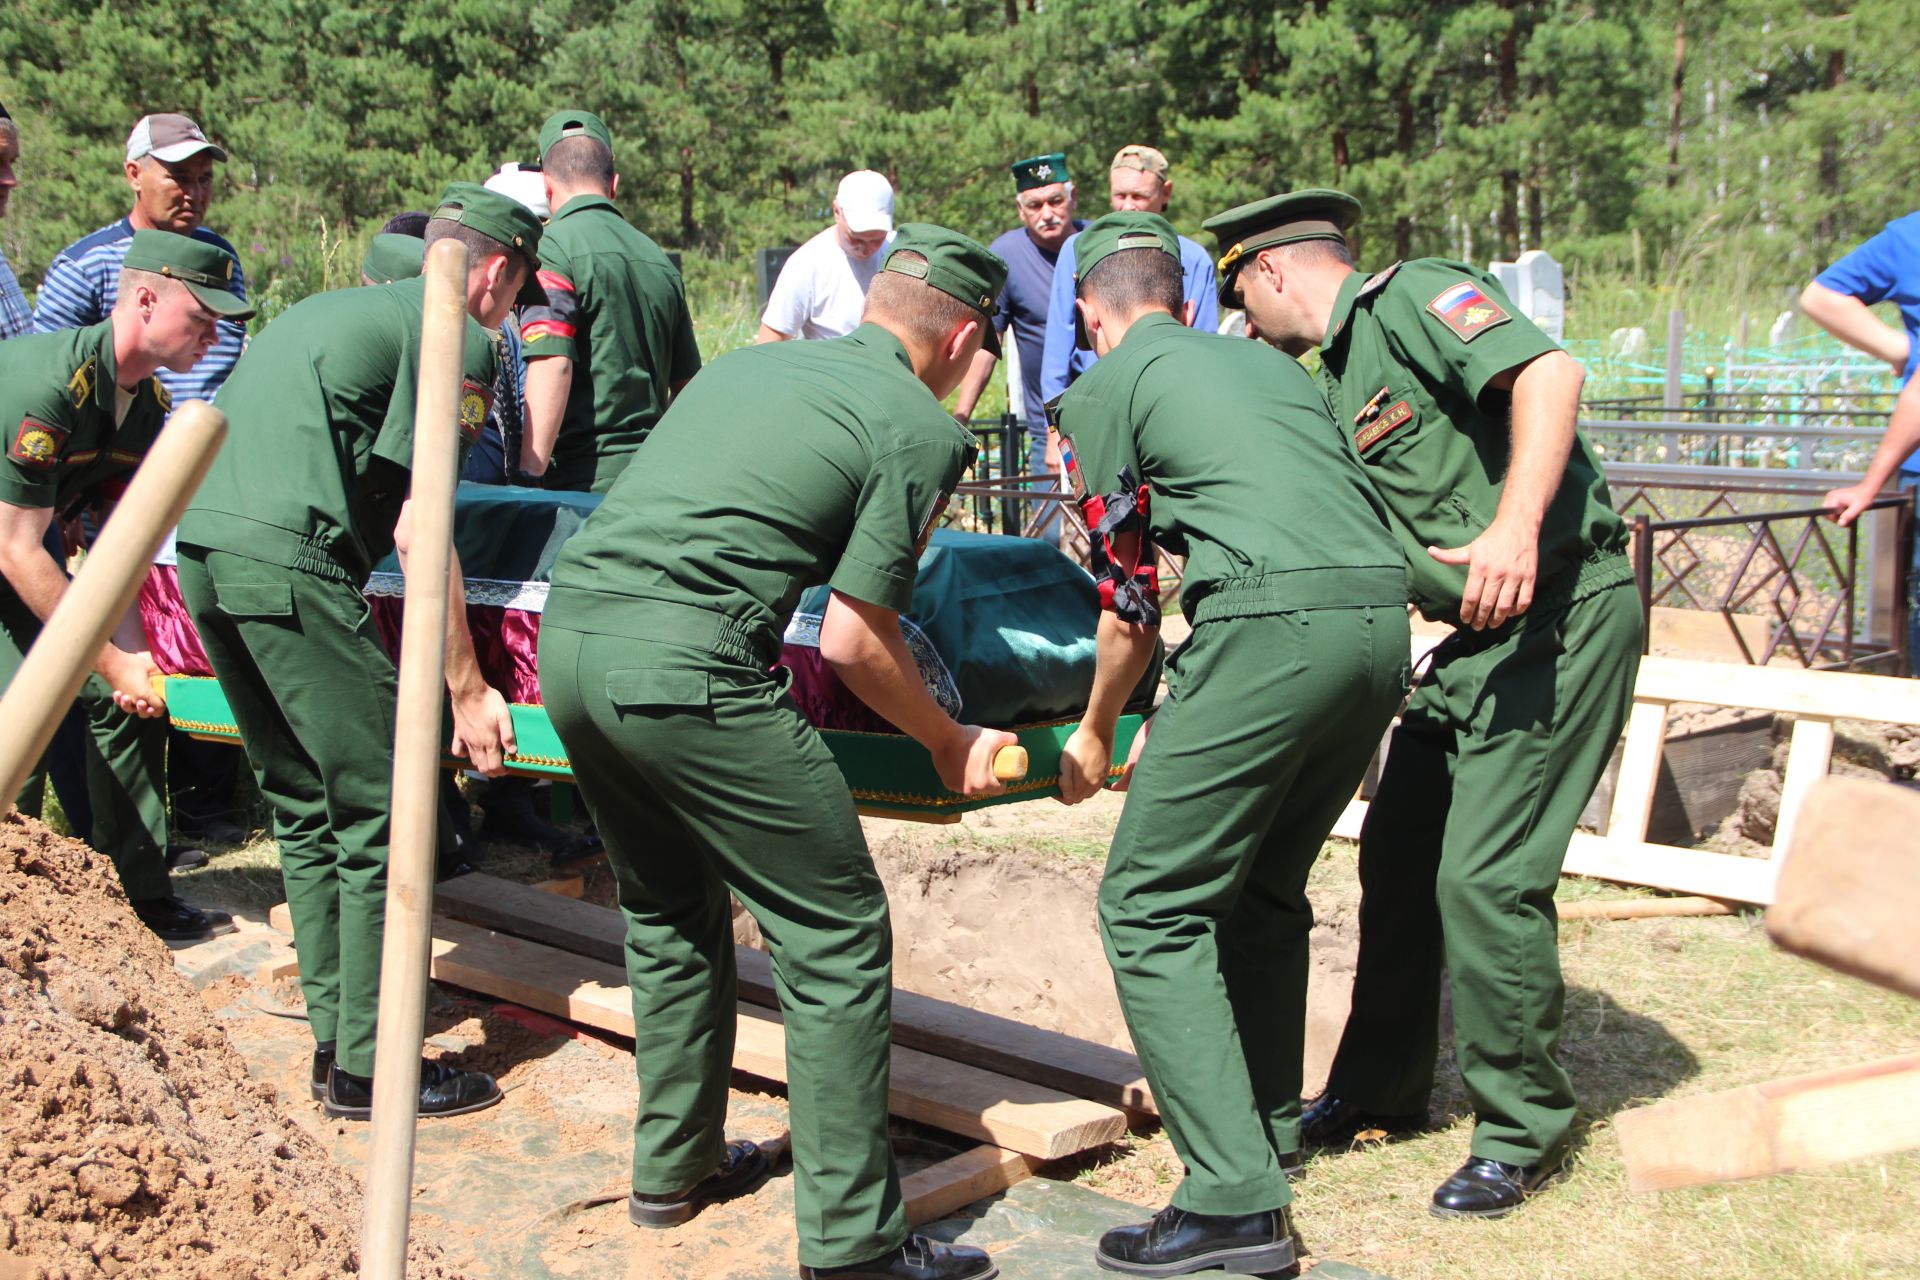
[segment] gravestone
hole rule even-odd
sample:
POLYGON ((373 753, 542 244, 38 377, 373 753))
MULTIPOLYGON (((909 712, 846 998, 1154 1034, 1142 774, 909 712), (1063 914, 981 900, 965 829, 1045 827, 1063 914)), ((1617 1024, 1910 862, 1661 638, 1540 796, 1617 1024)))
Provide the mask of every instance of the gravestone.
POLYGON ((1563 272, 1559 263, 1544 250, 1534 249, 1523 252, 1515 262, 1492 262, 1490 271, 1520 311, 1557 342, 1564 340, 1565 289, 1563 272))
POLYGON ((764 312, 774 285, 787 260, 796 252, 797 246, 788 246, 758 250, 755 256, 755 271, 760 310, 764 312))

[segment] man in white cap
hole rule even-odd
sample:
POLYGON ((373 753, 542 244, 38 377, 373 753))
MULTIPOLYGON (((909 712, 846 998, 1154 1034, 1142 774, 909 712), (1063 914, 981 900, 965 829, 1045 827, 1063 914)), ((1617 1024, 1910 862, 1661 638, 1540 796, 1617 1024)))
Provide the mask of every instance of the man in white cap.
POLYGON ((886 257, 885 250, 893 238, 894 189, 883 175, 870 169, 848 173, 839 183, 833 206, 834 222, 796 250, 782 268, 771 292, 755 341, 780 341, 795 338, 822 339, 845 336, 859 325, 868 287, 886 257))

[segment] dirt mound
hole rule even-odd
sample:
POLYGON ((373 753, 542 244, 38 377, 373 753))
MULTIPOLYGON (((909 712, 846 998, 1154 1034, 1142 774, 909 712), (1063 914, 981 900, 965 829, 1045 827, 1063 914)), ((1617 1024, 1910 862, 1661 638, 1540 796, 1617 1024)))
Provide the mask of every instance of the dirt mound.
MULTIPOLYGON (((11 813, 0 820, 0 1280, 67 1280, 124 1275, 174 1280, 318 1280, 356 1273, 361 1192, 312 1139, 276 1111, 274 1087, 256 1082, 199 995, 175 972, 167 948, 138 923, 105 856, 11 813)), ((451 1277, 428 1248, 415 1244, 410 1275, 451 1277)))

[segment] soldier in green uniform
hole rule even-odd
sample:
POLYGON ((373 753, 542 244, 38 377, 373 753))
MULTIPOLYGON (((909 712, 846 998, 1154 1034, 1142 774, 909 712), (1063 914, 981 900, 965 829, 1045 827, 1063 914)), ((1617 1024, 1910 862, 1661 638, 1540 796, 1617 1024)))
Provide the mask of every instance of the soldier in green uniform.
POLYGON ((1264 1275, 1296 1260, 1286 1170, 1299 1164, 1299 1112, 1311 909, 1304 891, 1309 869, 1405 694, 1409 647, 1404 560, 1353 453, 1306 372, 1276 351, 1185 328, 1179 237, 1157 213, 1104 215, 1079 236, 1076 289, 1083 328, 1100 360, 1058 402, 1062 448, 1110 580, 1091 702, 1061 761, 1062 799, 1075 804, 1105 785, 1116 719, 1151 658, 1159 620, 1149 566, 1157 545, 1187 556, 1181 606, 1194 631, 1171 665, 1170 692, 1134 771, 1100 891, 1100 922, 1126 1021, 1186 1176, 1151 1222, 1106 1232, 1096 1256, 1104 1269, 1164 1276, 1219 1268, 1264 1275))
POLYGON ((984 1253, 909 1235, 887 1132, 891 966, 887 904, 843 777, 824 742, 786 696, 780 637, 804 588, 824 581, 833 587, 820 651, 859 698, 930 750, 942 778, 956 793, 995 794, 991 758, 1013 735, 954 723, 925 689, 897 625, 912 596, 919 553, 976 446, 940 405, 991 332, 990 313, 1007 268, 978 244, 937 226, 905 226, 868 296, 862 325, 840 340, 759 345, 728 355, 695 381, 651 433, 645 466, 628 469, 556 564, 539 640, 542 696, 606 842, 624 916, 640 1083, 629 1216, 638 1226, 665 1227, 687 1220, 701 1204, 750 1190, 768 1169, 764 1152, 723 1138, 737 999, 728 891, 740 898, 764 930, 785 1017, 801 1276, 857 1280, 983 1280, 996 1272, 984 1253))
POLYGON ((1477 1116, 1469 1160, 1436 1190, 1431 1209, 1440 1216, 1496 1216, 1509 1212, 1563 1170, 1576 1101, 1556 1054, 1564 1005, 1553 896, 1574 826, 1616 743, 1630 704, 1643 631, 1625 535, 1594 454, 1574 428, 1583 370, 1514 308, 1491 277, 1462 262, 1410 260, 1369 276, 1355 272, 1344 236, 1360 206, 1342 192, 1311 190, 1269 198, 1216 216, 1204 225, 1220 238, 1221 303, 1244 306, 1255 334, 1295 356, 1319 347, 1326 395, 1388 510, 1409 563, 1412 602, 1424 615, 1459 627, 1437 650, 1395 733, 1361 839, 1361 948, 1352 1010, 1325 1094, 1304 1114, 1303 1135, 1310 1144, 1344 1144, 1358 1126, 1400 1130, 1424 1126, 1435 1061, 1439 971, 1450 973, 1457 1063, 1477 1116))
MULTIPOLYGON (((312 1089, 330 1115, 363 1118, 370 1112, 386 877, 396 675, 360 591, 374 564, 392 548, 407 551, 415 394, 426 280, 415 279, 315 295, 295 305, 254 340, 220 394, 231 435, 178 529, 180 588, 236 720, 262 793, 271 804, 315 1051, 312 1089)), ((451 185, 427 226, 427 243, 454 238, 469 249, 464 374, 459 426, 465 447, 480 430, 494 378, 492 334, 537 266, 540 224, 522 205, 473 184, 451 185)), ((454 564, 446 668, 454 726, 453 747, 482 771, 496 773, 513 744, 506 702, 479 676, 454 564)), ((493 1104, 501 1096, 490 1076, 426 1063, 418 1100, 422 1115, 456 1114, 493 1104)))
MULTIPOLYGON (((113 500, 146 454, 171 408, 167 391, 153 375, 161 367, 185 372, 203 358, 216 339, 219 319, 251 317, 252 308, 226 290, 236 260, 220 247, 169 232, 136 231, 123 264, 116 306, 107 319, 91 327, 15 338, 0 345, 0 418, 11 440, 0 473, 0 685, 9 682, 69 583, 46 541, 56 514, 113 500)), ((167 821, 164 805, 164 708, 148 682, 154 668, 143 642, 129 651, 124 629, 102 649, 80 696, 91 734, 85 772, 94 810, 93 843, 112 859, 136 915, 163 940, 196 941, 232 930, 231 916, 190 906, 172 894, 166 859, 167 821)), ((37 814, 44 778, 37 769, 19 797, 22 811, 37 814)))
POLYGON ((678 391, 701 367, 680 274, 654 241, 627 223, 612 201, 618 187, 609 129, 595 114, 570 110, 556 113, 542 127, 539 139, 545 185, 553 216, 546 229, 539 280, 545 291, 545 303, 522 310, 521 333, 527 368, 527 423, 519 465, 525 474, 545 477, 546 487, 606 493, 678 391))

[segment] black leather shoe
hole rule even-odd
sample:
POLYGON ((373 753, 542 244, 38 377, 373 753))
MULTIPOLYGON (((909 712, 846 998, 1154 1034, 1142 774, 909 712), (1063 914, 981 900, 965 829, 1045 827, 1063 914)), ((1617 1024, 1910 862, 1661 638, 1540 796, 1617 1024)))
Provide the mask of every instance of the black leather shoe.
POLYGON ((1143 1276, 1171 1276, 1217 1270, 1233 1274, 1262 1275, 1292 1267, 1297 1260, 1297 1239, 1288 1207, 1242 1215, 1203 1215, 1168 1206, 1147 1222, 1114 1228, 1103 1235, 1096 1250, 1096 1261, 1102 1269, 1143 1276))
POLYGON ((1471 1157, 1435 1191, 1430 1210, 1437 1217, 1498 1218, 1510 1213, 1565 1172, 1565 1162, 1549 1162, 1528 1166, 1515 1165, 1479 1157, 1471 1157))
POLYGON ((896 1250, 869 1261, 845 1266, 813 1268, 803 1265, 798 1269, 802 1280, 993 1280, 1000 1271, 985 1251, 970 1246, 954 1245, 916 1234, 911 1236, 896 1250))
MULTIPOLYGON (((420 1118, 455 1116, 485 1109, 501 1101, 502 1092, 492 1077, 485 1073, 452 1068, 436 1061, 422 1060, 417 1110, 420 1118)), ((344 1070, 335 1062, 331 1067, 322 1103, 325 1114, 332 1118, 367 1119, 372 1115, 373 1077, 355 1075, 344 1070)))
POLYGON ((1369 1130, 1380 1130, 1393 1137, 1421 1132, 1428 1126, 1426 1114, 1387 1114, 1368 1111, 1328 1091, 1303 1110, 1300 1133, 1303 1145, 1313 1147, 1347 1147, 1354 1141, 1357 1134, 1369 1130))
POLYGON ((223 911, 203 909, 172 896, 163 898, 139 900, 130 904, 138 918, 156 935, 166 942, 196 943, 236 931, 231 915, 223 911))
POLYGON ((1277 1153, 1276 1159, 1284 1176, 1291 1182, 1304 1175, 1304 1157, 1298 1149, 1294 1151, 1277 1153))
POLYGON ((209 860, 208 854, 201 848, 187 844, 168 843, 166 854, 166 863, 170 871, 181 871, 197 869, 206 866, 209 860))
POLYGON ((334 1062, 336 1049, 335 1042, 317 1042, 312 1057, 310 1083, 311 1098, 316 1101, 323 1101, 326 1096, 328 1077, 334 1062))
POLYGON ((748 1193, 757 1188, 770 1175, 771 1163, 764 1152, 752 1141, 727 1141, 721 1166, 692 1187, 675 1195, 644 1195, 633 1191, 629 1198, 629 1219, 633 1225, 650 1228, 666 1228, 679 1225, 691 1219, 700 1207, 748 1193))

